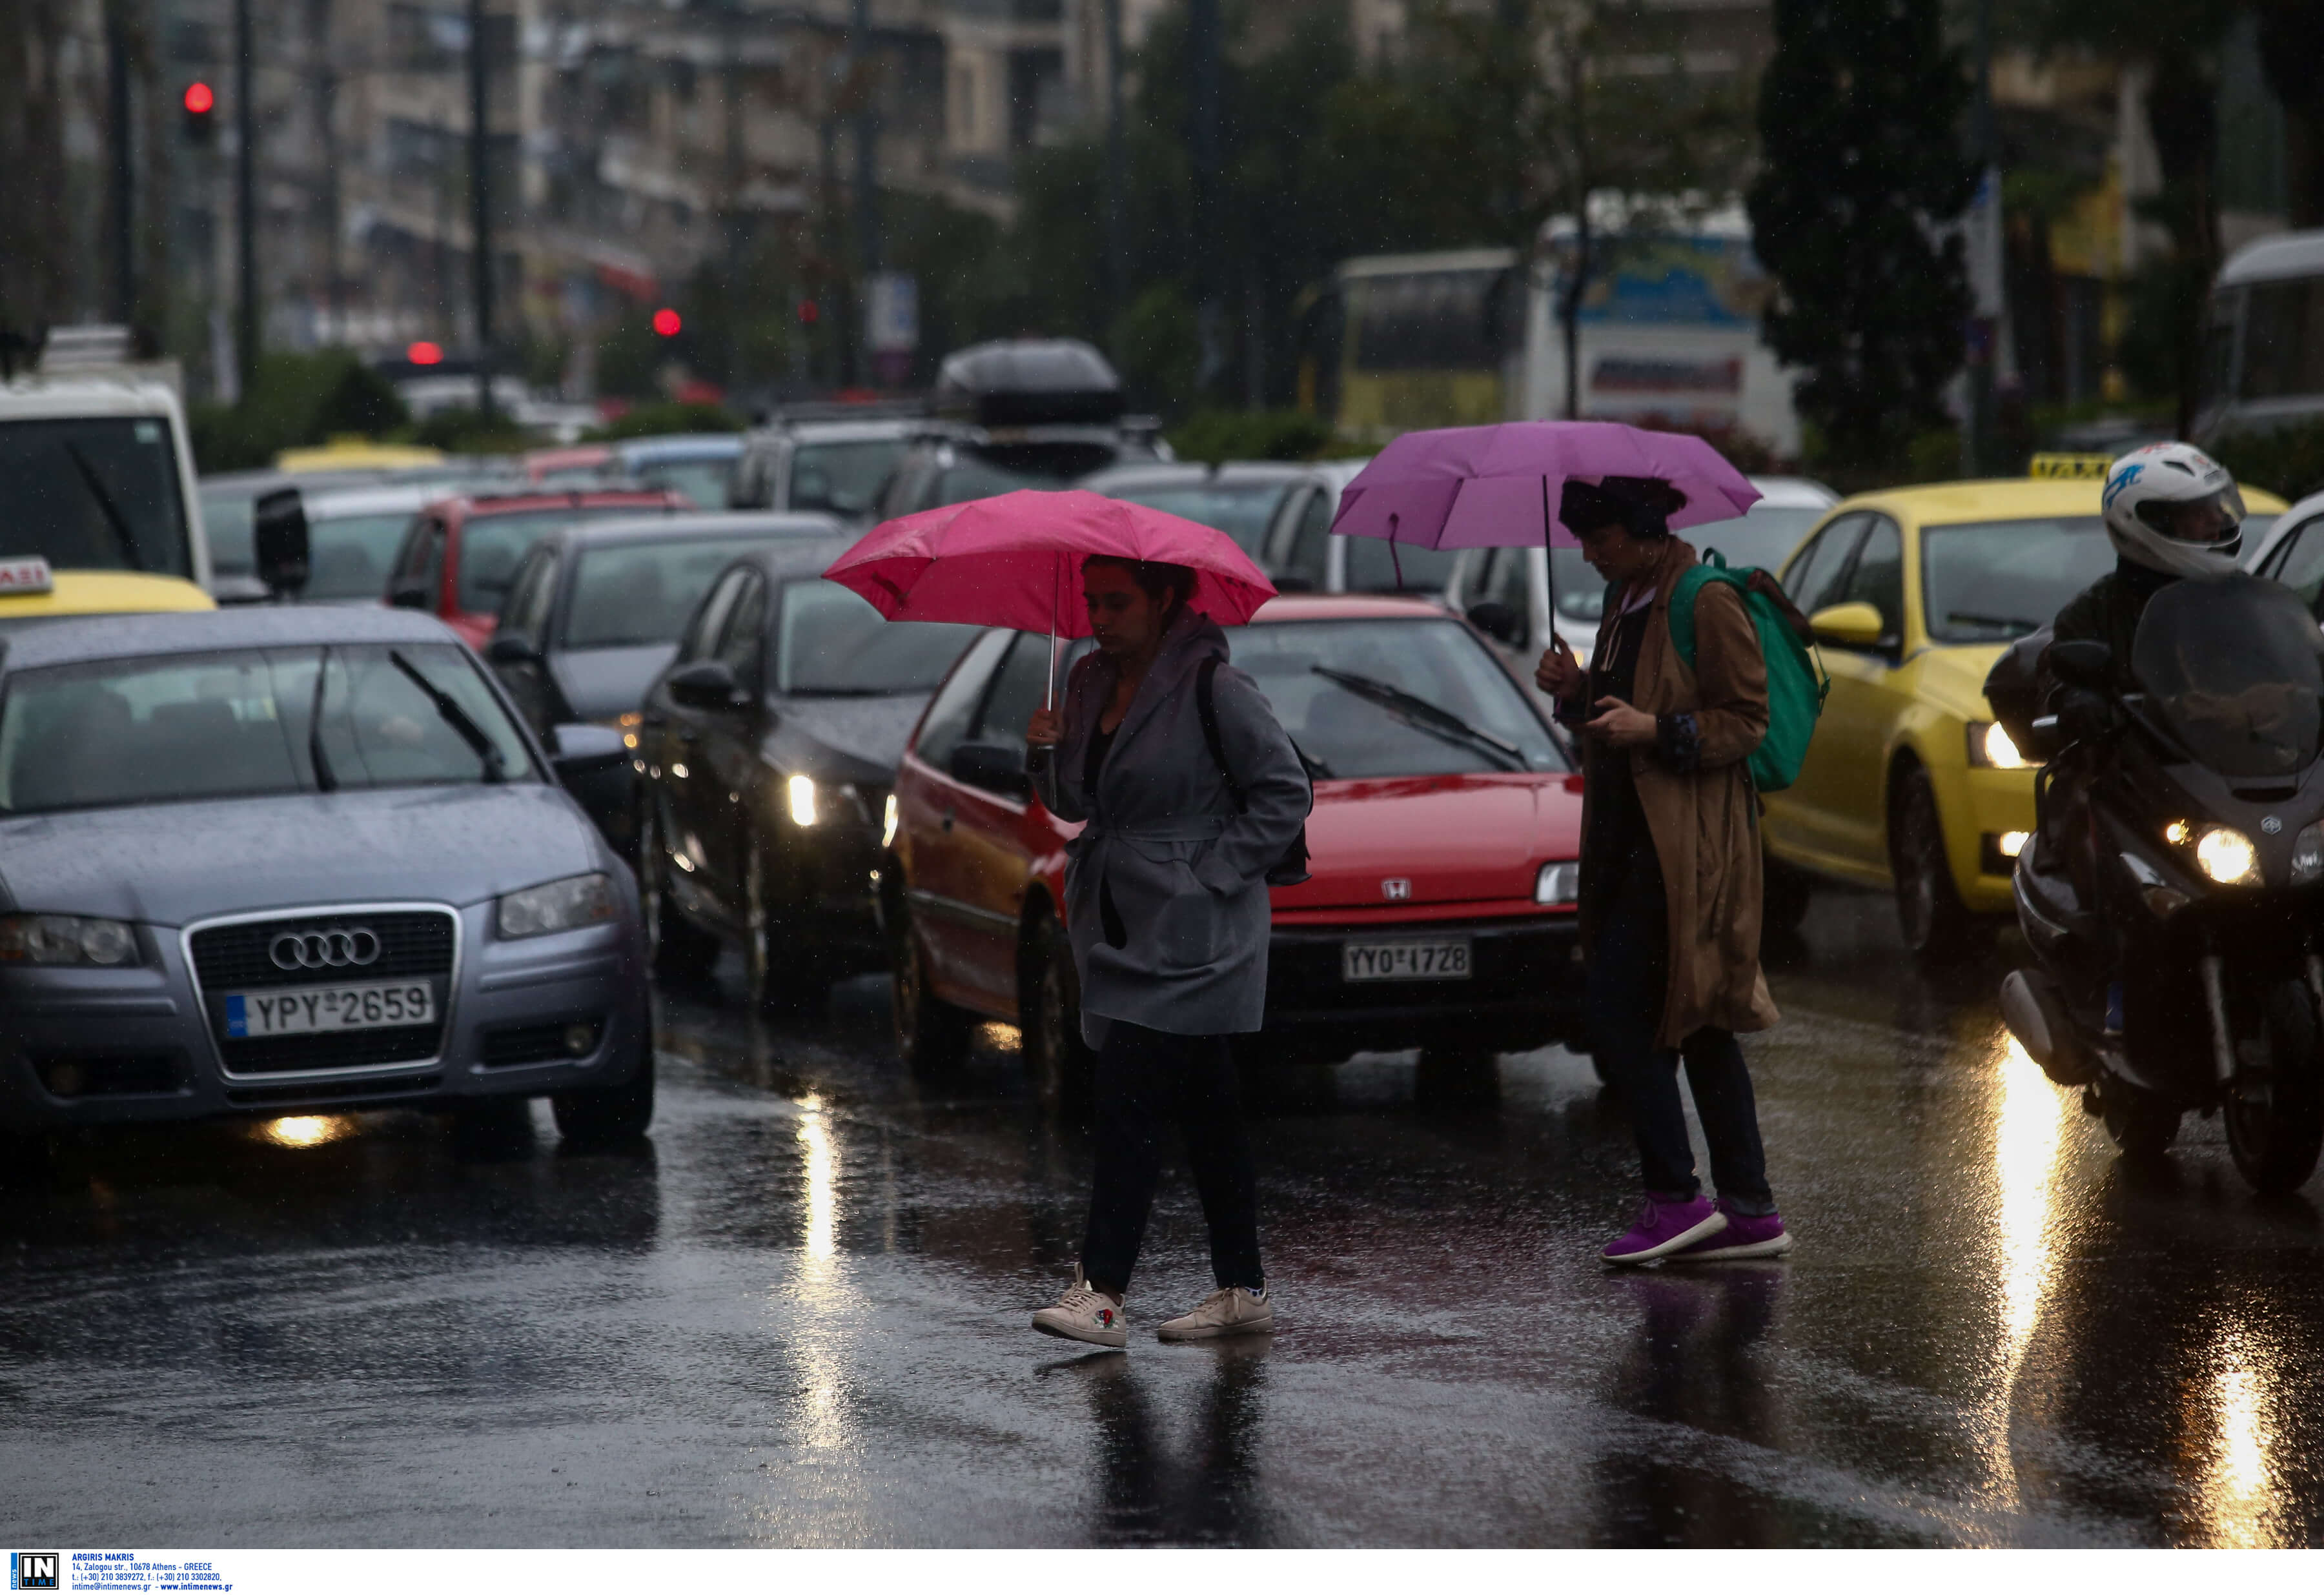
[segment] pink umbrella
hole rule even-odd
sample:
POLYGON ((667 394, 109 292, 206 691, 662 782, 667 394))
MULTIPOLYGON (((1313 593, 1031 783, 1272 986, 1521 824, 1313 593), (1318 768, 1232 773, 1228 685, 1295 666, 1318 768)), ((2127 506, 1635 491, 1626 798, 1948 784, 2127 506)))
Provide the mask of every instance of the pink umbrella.
POLYGON ((867 533, 825 571, 826 577, 859 593, 890 620, 1001 625, 1074 638, 1090 635, 1085 606, 1078 601, 1081 561, 1093 554, 1191 567, 1197 577, 1190 607, 1224 624, 1241 624, 1277 591, 1260 569, 1225 533, 1179 516, 1083 490, 1020 491, 920 512, 882 523, 867 533))
POLYGON ((1331 530, 1334 534, 1387 539, 1391 544, 1435 549, 1579 544, 1573 531, 1555 520, 1554 495, 1569 479, 1595 484, 1606 476, 1654 477, 1671 483, 1687 501, 1668 521, 1674 529, 1738 516, 1761 496, 1744 475, 1706 442, 1692 436, 1649 431, 1614 422, 1522 421, 1406 433, 1391 441, 1350 482, 1331 530))

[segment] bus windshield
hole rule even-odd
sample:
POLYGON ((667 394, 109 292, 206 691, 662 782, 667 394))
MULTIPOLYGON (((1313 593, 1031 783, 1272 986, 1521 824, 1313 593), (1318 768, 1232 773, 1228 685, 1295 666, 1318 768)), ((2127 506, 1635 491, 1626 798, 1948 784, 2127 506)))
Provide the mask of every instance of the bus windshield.
POLYGON ((9 507, 0 524, 0 558, 39 556, 55 568, 138 571, 189 578, 193 575, 189 522, 180 490, 170 420, 161 416, 106 416, 0 421, 0 503, 9 507))

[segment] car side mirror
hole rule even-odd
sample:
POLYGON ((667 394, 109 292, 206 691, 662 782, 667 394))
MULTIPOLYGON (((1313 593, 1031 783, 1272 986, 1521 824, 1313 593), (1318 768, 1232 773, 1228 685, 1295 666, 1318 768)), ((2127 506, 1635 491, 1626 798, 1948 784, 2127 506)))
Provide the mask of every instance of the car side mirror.
POLYGON ((388 592, 387 602, 390 606, 426 612, 432 608, 430 584, 423 577, 403 577, 392 582, 388 592))
POLYGON ((262 495, 255 502, 253 520, 254 567, 258 578, 276 595, 295 595, 309 582, 310 532, 300 493, 297 487, 284 487, 262 495))
POLYGON ((520 665, 538 663, 542 656, 529 638, 503 631, 495 632, 485 646, 484 654, 487 660, 495 665, 520 665))
POLYGON ((1005 796, 1021 798, 1029 793, 1030 786, 1025 766, 1023 749, 989 743, 967 742, 955 748, 950 761, 950 775, 964 784, 1005 796))
POLYGON ((701 659, 675 669, 667 681, 669 693, 674 701, 687 707, 720 711, 738 706, 744 700, 733 668, 719 659, 701 659))
POLYGON ((1879 646, 1886 636, 1886 626, 1877 606, 1866 602, 1853 601, 1819 609, 1810 618, 1811 628, 1817 640, 1845 647, 1869 648, 1879 646))
POLYGON ((622 733, 612 728, 590 724, 567 724, 554 727, 549 737, 552 764, 560 780, 567 782, 614 770, 627 763, 630 756, 622 733))
POLYGON ((1514 647, 1521 641, 1524 626, 1523 618, 1513 606, 1496 599, 1478 602, 1466 610, 1466 618, 1473 626, 1502 643, 1514 647))
POLYGON ((2051 671, 2059 680, 2073 687, 2101 692, 2107 690, 2113 659, 2109 645, 2095 641, 2077 640, 2052 643, 2048 655, 2051 671))

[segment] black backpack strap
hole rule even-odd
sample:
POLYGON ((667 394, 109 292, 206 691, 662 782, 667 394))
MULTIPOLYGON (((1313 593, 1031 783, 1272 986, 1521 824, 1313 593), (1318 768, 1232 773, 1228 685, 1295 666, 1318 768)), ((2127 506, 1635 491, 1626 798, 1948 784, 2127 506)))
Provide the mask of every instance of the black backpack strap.
POLYGON ((1214 678, 1221 660, 1214 653, 1202 660, 1198 667, 1195 688, 1196 705, 1206 745, 1238 810, 1248 808, 1242 789, 1228 764, 1215 708, 1214 678))

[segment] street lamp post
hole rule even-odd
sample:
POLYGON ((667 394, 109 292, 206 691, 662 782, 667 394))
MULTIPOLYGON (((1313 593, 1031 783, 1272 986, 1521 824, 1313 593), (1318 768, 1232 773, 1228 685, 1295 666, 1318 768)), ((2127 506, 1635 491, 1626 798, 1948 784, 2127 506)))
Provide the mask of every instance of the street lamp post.
POLYGON ((474 309, 475 317, 477 406, 480 416, 493 415, 493 289, 494 278, 490 204, 488 101, 490 62, 487 55, 484 0, 468 0, 468 69, 471 125, 469 142, 474 309))
POLYGON ((255 245, 254 69, 254 45, 250 0, 235 0, 234 15, 235 47, 235 143, 237 293, 236 340, 237 391, 245 400, 251 394, 260 345, 260 315, 255 245))

